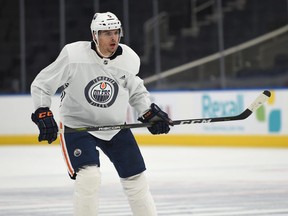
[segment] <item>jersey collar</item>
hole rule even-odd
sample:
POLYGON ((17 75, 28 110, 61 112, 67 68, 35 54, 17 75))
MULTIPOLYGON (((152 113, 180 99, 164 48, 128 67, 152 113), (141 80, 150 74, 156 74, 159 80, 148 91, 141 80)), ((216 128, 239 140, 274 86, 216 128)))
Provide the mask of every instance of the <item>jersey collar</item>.
MULTIPOLYGON (((117 49, 113 55, 107 58, 111 60, 112 60, 116 58, 117 56, 122 55, 123 50, 121 46, 119 44, 117 48, 117 49)), ((99 54, 96 50, 96 46, 94 41, 92 41, 91 44, 91 49, 95 51, 97 55, 101 58, 103 58, 103 57, 99 55, 99 54)))

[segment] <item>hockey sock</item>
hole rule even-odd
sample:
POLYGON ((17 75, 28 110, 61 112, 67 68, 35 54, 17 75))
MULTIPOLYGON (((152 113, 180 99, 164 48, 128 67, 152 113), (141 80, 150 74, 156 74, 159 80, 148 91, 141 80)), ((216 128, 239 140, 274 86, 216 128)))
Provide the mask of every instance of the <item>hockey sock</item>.
POLYGON ((143 172, 140 174, 126 178, 122 178, 121 181, 124 191, 128 198, 129 203, 134 216, 157 216, 157 213, 154 201, 151 195, 147 181, 145 176, 143 172))
POLYGON ((98 215, 99 197, 98 192, 99 194, 99 190, 101 179, 101 177, 100 168, 95 165, 96 166, 87 166, 79 170, 77 174, 75 182, 74 201, 74 216, 96 216, 98 215))

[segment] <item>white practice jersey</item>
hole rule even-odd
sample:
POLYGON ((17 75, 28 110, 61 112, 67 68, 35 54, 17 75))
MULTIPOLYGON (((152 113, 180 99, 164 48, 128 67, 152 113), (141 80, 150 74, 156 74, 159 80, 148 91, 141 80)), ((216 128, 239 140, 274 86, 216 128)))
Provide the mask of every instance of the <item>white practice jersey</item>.
MULTIPOLYGON (((111 58, 101 58, 95 51, 95 46, 94 42, 80 41, 65 46, 55 61, 40 72, 31 85, 31 92, 34 103, 35 109, 42 107, 51 107, 51 98, 56 92, 59 87, 64 86, 64 89, 61 95, 60 114, 60 121, 65 125, 72 128, 105 125, 112 125, 125 123, 128 105, 129 103, 137 112, 139 116, 149 109, 151 103, 149 94, 143 84, 143 80, 137 76, 140 65, 140 60, 137 54, 130 48, 124 44, 120 44, 117 50, 111 58)), ((106 140, 110 140, 118 131, 108 131, 90 132, 97 137, 106 140)))

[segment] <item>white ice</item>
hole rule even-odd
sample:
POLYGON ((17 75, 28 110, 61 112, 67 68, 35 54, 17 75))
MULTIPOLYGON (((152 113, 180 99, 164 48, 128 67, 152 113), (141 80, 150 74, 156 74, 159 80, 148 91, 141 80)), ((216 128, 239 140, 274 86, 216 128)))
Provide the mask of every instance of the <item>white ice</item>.
MULTIPOLYGON (((167 216, 174 215, 180 216, 187 215, 205 216, 248 215, 270 215, 288 215, 288 149, 274 148, 220 148, 145 146, 140 146, 147 166, 146 174, 150 183, 150 187, 158 209, 159 215, 167 216)), ((0 146, 0 215, 11 216, 27 215, 31 216, 62 215, 72 215, 72 205, 73 183, 68 176, 62 155, 60 146, 44 144, 40 146, 0 146)), ((112 165, 105 155, 101 154, 101 163, 102 179, 100 209, 100 215, 109 216, 131 215, 126 199, 122 192, 118 177, 112 165)))

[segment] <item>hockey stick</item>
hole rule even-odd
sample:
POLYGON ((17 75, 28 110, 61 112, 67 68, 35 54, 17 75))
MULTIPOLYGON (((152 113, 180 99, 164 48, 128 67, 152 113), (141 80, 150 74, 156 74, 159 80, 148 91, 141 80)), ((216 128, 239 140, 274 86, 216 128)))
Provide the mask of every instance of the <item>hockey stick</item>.
MULTIPOLYGON (((203 123, 211 123, 216 122, 231 121, 242 120, 247 118, 255 111, 267 101, 267 100, 271 95, 270 91, 266 90, 257 97, 249 107, 240 114, 235 116, 222 117, 208 118, 188 119, 180 120, 175 120, 173 121, 174 125, 194 124, 203 123)), ((65 128, 65 130, 61 129, 59 129, 59 133, 69 133, 78 132, 99 131, 105 131, 116 130, 125 129, 138 128, 149 127, 153 124, 151 123, 135 123, 131 124, 112 125, 102 126, 89 127, 77 128, 65 128)))

